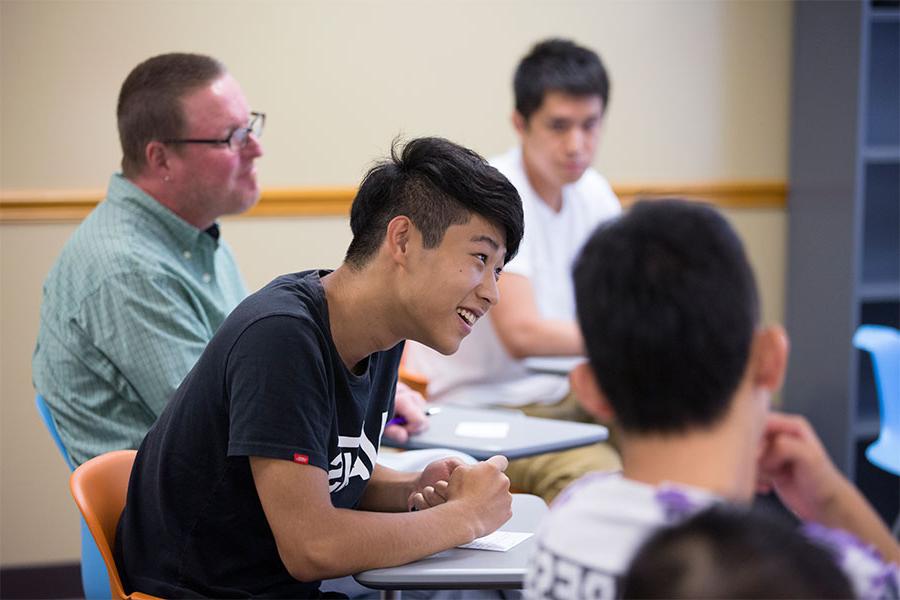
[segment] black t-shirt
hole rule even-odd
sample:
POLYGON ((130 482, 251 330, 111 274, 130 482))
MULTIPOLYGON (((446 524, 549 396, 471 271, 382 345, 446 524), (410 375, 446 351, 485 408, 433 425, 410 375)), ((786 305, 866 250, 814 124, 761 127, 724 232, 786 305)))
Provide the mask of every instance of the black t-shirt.
POLYGON ((354 376, 342 363, 330 334, 328 310, 319 272, 313 271, 282 276, 241 303, 222 325, 140 446, 130 481, 126 506, 120 521, 116 541, 116 560, 126 588, 165 597, 311 597, 317 595, 319 582, 297 582, 284 568, 254 485, 247 456, 271 457, 315 466, 327 471, 332 505, 343 508, 355 508, 372 473, 384 425, 391 412, 402 345, 369 356, 354 376))

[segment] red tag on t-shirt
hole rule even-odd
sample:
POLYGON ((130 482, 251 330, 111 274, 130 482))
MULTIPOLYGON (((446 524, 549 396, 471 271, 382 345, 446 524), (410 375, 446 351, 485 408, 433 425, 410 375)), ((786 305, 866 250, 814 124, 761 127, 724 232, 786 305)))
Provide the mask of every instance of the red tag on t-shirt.
POLYGON ((293 462, 300 464, 309 464, 309 459, 308 455, 296 453, 294 453, 293 458, 293 462))

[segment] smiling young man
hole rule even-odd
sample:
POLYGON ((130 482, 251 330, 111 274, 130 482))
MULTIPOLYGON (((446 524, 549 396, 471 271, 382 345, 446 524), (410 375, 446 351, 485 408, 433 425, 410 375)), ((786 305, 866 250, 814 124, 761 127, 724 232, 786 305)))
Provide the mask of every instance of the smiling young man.
POLYGON ((165 597, 315 597, 321 580, 412 561, 492 532, 510 516, 510 497, 503 456, 468 467, 451 458, 432 463, 421 473, 399 473, 376 463, 379 440, 391 412, 403 339, 411 339, 452 354, 474 325, 498 300, 497 280, 502 267, 517 251, 523 228, 521 203, 513 185, 474 153, 441 138, 416 139, 366 174, 351 210, 352 241, 343 264, 335 271, 307 271, 280 277, 239 305, 221 327, 139 448, 116 541, 116 560, 126 588, 165 597))
MULTIPOLYGON (((567 40, 552 39, 539 42, 519 64, 514 78, 515 108, 512 119, 521 144, 490 162, 513 183, 521 195, 525 217, 525 234, 519 254, 507 267, 499 286, 504 300, 480 323, 454 356, 446 357, 412 343, 408 349, 407 366, 427 377, 429 400, 468 405, 496 404, 515 407, 533 416, 590 421, 571 394, 566 375, 531 372, 522 359, 541 356, 582 355, 585 349, 576 323, 574 297, 570 274, 575 257, 595 225, 620 213, 619 203, 606 180, 591 167, 609 99, 609 79, 598 54, 567 40)), ((565 485, 587 471, 618 466, 618 457, 607 444, 546 455, 513 462, 508 472, 515 488, 552 500, 565 485)))

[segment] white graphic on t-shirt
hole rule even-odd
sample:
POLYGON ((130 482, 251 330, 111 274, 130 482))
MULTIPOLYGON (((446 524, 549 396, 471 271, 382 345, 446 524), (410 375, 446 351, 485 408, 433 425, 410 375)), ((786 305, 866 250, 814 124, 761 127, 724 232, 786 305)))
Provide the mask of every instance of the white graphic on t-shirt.
MULTIPOLYGON (((361 477, 364 481, 370 479, 377 459, 377 445, 367 438, 365 434, 365 422, 363 422, 359 436, 338 436, 338 454, 331 460, 330 464, 333 468, 328 471, 329 483, 329 492, 334 493, 348 486, 352 477, 361 477), (359 448, 355 462, 353 458, 353 450, 359 448), (364 456, 369 464, 362 460, 364 456)), ((379 432, 379 439, 385 425, 387 417, 387 412, 382 412, 381 425, 379 432)))

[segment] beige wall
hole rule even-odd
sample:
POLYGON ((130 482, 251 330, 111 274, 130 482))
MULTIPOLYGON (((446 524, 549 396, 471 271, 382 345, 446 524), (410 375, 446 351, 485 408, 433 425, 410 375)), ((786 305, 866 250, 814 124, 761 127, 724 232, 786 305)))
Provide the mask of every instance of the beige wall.
MULTIPOLYGON (((117 89, 130 67, 152 54, 173 50, 205 51, 222 59, 241 82, 253 106, 269 114, 259 175, 264 186, 354 184, 395 135, 439 134, 469 145, 487 155, 501 151, 515 140, 508 122, 511 103, 510 78, 515 62, 534 40, 551 34, 573 37, 600 50, 613 78, 612 101, 596 166, 615 183, 786 179, 791 8, 782 2, 574 2, 484 0, 472 2, 368 0, 363 2, 201 1, 166 2, 34 1, 1 0, 0 11, 0 188, 103 188, 119 157, 114 118, 117 89)), ((0 564, 7 566, 78 559, 78 517, 67 492, 66 471, 34 411, 30 379, 30 356, 37 329, 41 281, 75 224, 4 224, 0 225, 0 564)), ((229 219, 224 228, 251 290, 279 273, 311 266, 336 266, 350 237, 345 218, 229 219)), ((785 215, 780 208, 727 211, 746 242, 761 283, 765 318, 777 321, 783 314, 785 215)))

